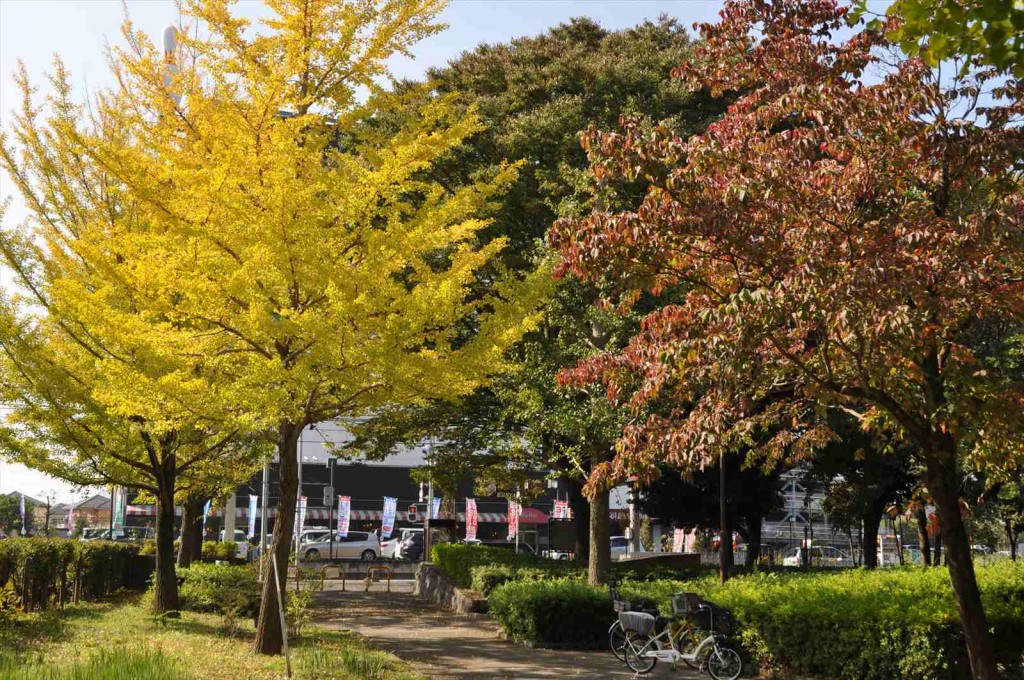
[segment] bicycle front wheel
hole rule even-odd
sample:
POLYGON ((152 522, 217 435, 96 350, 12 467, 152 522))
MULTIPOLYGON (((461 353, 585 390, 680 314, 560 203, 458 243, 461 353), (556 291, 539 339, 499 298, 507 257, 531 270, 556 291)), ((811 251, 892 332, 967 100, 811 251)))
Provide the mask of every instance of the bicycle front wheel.
POLYGON ((657 658, 646 654, 658 650, 657 643, 653 636, 644 636, 632 631, 625 631, 626 644, 624 648, 626 665, 637 674, 645 674, 651 672, 657 664, 657 658))
POLYGON ((609 629, 609 642, 611 650, 618 660, 624 662, 626 661, 626 651, 627 641, 625 632, 620 622, 616 621, 609 629))
POLYGON ((716 680, 736 680, 740 675, 742 671, 742 662, 737 652, 729 647, 719 646, 714 649, 707 657, 707 668, 710 675, 716 680))

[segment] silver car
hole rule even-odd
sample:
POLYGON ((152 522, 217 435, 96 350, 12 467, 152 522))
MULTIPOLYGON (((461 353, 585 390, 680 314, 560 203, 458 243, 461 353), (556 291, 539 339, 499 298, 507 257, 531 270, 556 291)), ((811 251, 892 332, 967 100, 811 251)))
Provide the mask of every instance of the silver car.
POLYGON ((360 559, 364 561, 374 561, 381 553, 381 547, 377 533, 350 531, 345 538, 335 538, 332 552, 330 540, 302 543, 303 558, 307 561, 314 561, 326 558, 329 554, 332 559, 360 559))

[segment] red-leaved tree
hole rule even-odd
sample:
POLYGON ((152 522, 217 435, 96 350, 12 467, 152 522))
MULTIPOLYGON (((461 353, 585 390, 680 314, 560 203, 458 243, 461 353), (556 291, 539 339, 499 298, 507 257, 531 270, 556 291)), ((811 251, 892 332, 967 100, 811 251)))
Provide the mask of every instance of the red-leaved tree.
POLYGON ((598 356, 561 377, 569 383, 603 382, 612 401, 637 413, 621 438, 618 456, 590 481, 594 485, 632 473, 645 475, 664 460, 681 467, 707 465, 724 451, 750 445, 763 457, 798 456, 833 438, 823 417, 828 408, 845 408, 870 428, 894 429, 919 449, 926 483, 937 507, 954 591, 975 678, 995 679, 998 675, 958 501, 959 461, 997 466, 1019 461, 1023 387, 978 361, 969 338, 978 325, 1019 318, 1024 307, 1024 194, 1021 183, 1023 86, 996 70, 965 62, 934 69, 898 54, 880 32, 847 26, 847 9, 830 0, 727 1, 720 23, 699 27, 704 41, 693 62, 679 66, 676 75, 691 86, 736 98, 726 115, 703 134, 683 141, 664 128, 651 132, 626 119, 616 133, 588 132, 583 139, 598 177, 612 185, 642 176, 652 185, 634 212, 600 213, 556 224, 550 238, 563 254, 562 274, 618 282, 625 305, 642 294, 673 290, 673 302, 651 315, 625 352, 598 356))

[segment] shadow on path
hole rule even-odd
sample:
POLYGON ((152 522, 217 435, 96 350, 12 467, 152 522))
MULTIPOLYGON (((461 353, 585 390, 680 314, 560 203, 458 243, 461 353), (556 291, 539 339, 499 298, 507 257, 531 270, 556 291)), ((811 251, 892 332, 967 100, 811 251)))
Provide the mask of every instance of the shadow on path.
MULTIPOLYGON (((430 678, 474 679, 485 680, 577 677, 582 678, 631 678, 634 674, 607 652, 590 652, 531 649, 499 638, 497 627, 486 616, 454 614, 406 593, 365 592, 346 592, 328 590, 317 594, 315 623, 326 628, 352 630, 367 638, 376 646, 412 663, 416 670, 430 678)), ((674 674, 662 663, 646 677, 689 680, 702 676, 681 667, 674 674)))

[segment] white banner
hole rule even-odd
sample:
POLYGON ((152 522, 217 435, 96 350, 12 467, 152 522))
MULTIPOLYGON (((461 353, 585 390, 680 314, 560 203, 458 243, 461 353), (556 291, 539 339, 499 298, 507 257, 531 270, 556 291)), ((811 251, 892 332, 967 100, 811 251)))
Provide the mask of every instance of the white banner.
POLYGON ((257 509, 258 499, 257 495, 250 494, 249 498, 248 521, 248 530, 247 535, 250 540, 255 539, 255 532, 257 509))
POLYGON ((298 509, 296 514, 294 530, 296 538, 300 536, 304 527, 307 505, 307 496, 301 496, 298 500, 298 509))
POLYGON ((683 552, 684 548, 686 533, 684 529, 680 528, 676 528, 674 531, 673 538, 672 552, 679 553, 683 552))
POLYGON ((338 518, 337 533, 339 538, 343 538, 347 537, 350 523, 351 505, 351 497, 347 496, 338 496, 338 518))
POLYGON ((114 487, 113 495, 114 503, 113 530, 120 532, 124 530, 126 509, 127 505, 127 489, 123 487, 114 487))
POLYGON ((430 519, 438 519, 440 510, 441 501, 441 497, 434 497, 432 505, 430 519))
POLYGON ((390 538, 393 531, 396 513, 397 503, 397 498, 393 497, 384 497, 382 528, 381 538, 390 538))
POLYGON ((203 509, 202 522, 202 532, 205 536, 206 530, 207 518, 211 510, 212 500, 208 500, 205 504, 203 509))
POLYGON ((465 515, 466 525, 466 540, 475 540, 477 535, 478 516, 475 498, 467 498, 466 503, 466 511, 465 515))
POLYGON ((26 535, 26 515, 25 498, 24 493, 21 493, 20 502, 21 528, 21 535, 26 535))

